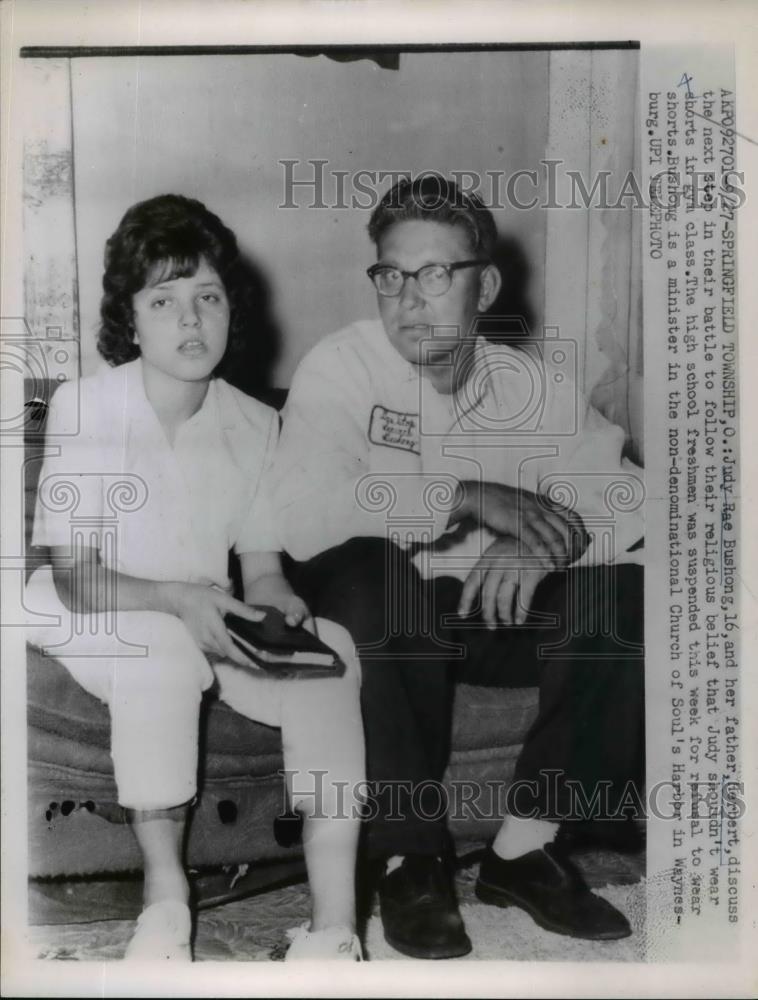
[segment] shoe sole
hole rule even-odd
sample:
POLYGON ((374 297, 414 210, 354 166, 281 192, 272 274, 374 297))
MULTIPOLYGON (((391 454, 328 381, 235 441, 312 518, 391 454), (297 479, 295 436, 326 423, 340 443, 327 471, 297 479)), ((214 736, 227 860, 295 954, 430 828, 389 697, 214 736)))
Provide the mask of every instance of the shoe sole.
POLYGON ((457 949, 449 948, 421 948, 392 939, 385 932, 384 936, 385 940, 393 949, 406 956, 417 959, 442 960, 463 957, 472 951, 472 943, 467 939, 466 945, 462 945, 457 949))
POLYGON ((475 887, 475 893, 478 899, 484 903, 502 908, 517 907, 525 911, 543 929, 562 935, 584 940, 617 940, 625 938, 632 934, 631 927, 622 932, 609 931, 604 933, 600 932, 592 935, 576 933, 560 925, 556 925, 545 919, 539 910, 518 897, 499 887, 492 886, 478 880, 475 887))

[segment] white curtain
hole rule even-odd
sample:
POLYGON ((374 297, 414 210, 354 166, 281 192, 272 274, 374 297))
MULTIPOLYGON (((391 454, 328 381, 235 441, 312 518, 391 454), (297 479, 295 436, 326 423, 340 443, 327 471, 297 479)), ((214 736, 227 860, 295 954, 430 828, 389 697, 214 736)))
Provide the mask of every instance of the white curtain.
POLYGON ((578 207, 548 210, 545 279, 545 325, 559 329, 559 336, 576 340, 580 383, 598 409, 627 431, 630 456, 642 461, 642 369, 640 209, 633 207, 634 198, 624 199, 622 207, 612 208, 630 175, 639 180, 637 129, 638 105, 637 89, 639 52, 634 50, 553 51, 550 56, 547 160, 555 160, 556 200, 561 205, 575 202, 578 207), (588 193, 607 171, 607 205, 603 208, 600 187, 584 208, 578 178, 588 193))

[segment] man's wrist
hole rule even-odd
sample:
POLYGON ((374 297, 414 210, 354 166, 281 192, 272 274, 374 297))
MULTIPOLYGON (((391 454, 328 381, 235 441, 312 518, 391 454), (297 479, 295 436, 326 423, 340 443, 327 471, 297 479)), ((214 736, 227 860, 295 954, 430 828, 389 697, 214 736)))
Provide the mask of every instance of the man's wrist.
POLYGON ((568 521, 568 546, 567 563, 570 565, 576 562, 582 558, 590 547, 592 540, 584 525, 582 518, 574 512, 570 517, 568 521))
POLYGON ((460 480, 457 485, 448 522, 449 526, 453 526, 466 518, 473 518, 478 521, 477 513, 479 505, 477 501, 479 485, 476 481, 460 480))

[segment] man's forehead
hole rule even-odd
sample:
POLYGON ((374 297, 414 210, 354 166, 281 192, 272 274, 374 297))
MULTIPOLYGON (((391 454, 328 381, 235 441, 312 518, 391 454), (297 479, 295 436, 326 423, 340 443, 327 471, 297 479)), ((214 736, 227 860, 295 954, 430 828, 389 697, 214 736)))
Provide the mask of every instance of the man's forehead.
POLYGON ((441 222, 428 218, 419 219, 402 219, 392 223, 382 234, 377 243, 377 254, 380 259, 386 255, 407 253, 412 254, 449 250, 455 254, 462 250, 470 251, 472 242, 465 226, 455 222, 441 222))

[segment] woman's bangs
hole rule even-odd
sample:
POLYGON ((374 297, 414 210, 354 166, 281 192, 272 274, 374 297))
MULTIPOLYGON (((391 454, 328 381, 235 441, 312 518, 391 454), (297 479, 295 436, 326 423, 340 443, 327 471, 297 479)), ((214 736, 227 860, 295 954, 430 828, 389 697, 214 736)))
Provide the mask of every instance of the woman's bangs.
POLYGON ((158 260, 149 266, 145 278, 145 286, 154 286, 181 278, 193 277, 197 271, 203 255, 199 253, 185 253, 158 260))

